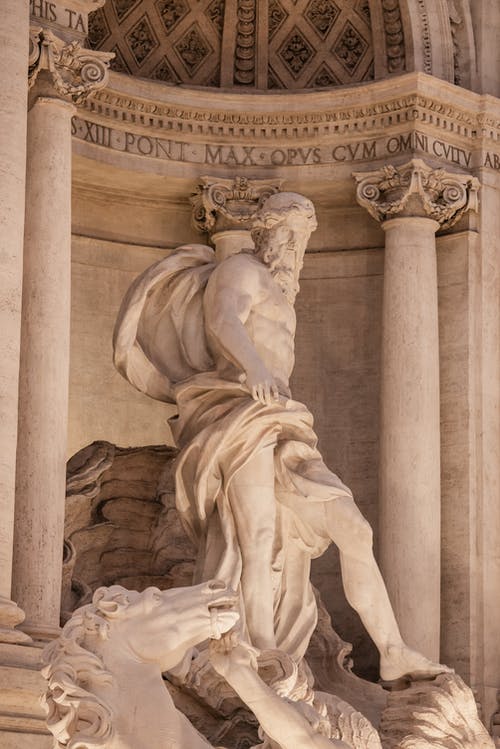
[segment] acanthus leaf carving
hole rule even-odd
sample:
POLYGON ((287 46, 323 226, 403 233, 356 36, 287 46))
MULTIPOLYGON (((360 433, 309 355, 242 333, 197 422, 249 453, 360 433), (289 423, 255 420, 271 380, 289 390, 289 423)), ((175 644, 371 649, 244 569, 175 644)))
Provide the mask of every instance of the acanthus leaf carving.
POLYGON ((279 191, 281 180, 251 180, 245 177, 236 176, 234 180, 226 179, 215 180, 209 177, 203 177, 195 193, 190 199, 193 209, 193 224, 200 232, 212 232, 218 224, 223 223, 225 228, 246 228, 254 214, 266 198, 279 191))
POLYGON ((56 36, 52 31, 38 27, 32 27, 30 31, 29 70, 29 89, 33 87, 42 71, 47 71, 51 78, 55 91, 61 98, 72 101, 76 104, 82 103, 91 93, 106 86, 108 81, 109 73, 109 62, 114 57, 113 53, 101 52, 84 48, 80 42, 75 40, 68 43, 56 36))
POLYGON ((414 159, 400 167, 387 165, 376 171, 361 173, 357 172, 353 175, 357 181, 357 201, 377 220, 382 222, 400 216, 422 215, 438 222, 441 229, 447 229, 459 220, 467 210, 478 210, 478 199, 477 195, 480 185, 477 179, 467 174, 457 174, 441 169, 433 169, 420 159, 414 159))

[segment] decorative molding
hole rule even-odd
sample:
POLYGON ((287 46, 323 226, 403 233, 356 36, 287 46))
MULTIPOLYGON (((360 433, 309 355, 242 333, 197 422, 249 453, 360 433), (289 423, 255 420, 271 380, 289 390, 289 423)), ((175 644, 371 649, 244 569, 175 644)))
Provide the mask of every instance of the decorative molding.
POLYGON ((114 55, 106 52, 98 52, 84 48, 79 41, 65 42, 49 30, 33 26, 30 30, 29 61, 29 89, 33 87, 41 71, 45 71, 50 75, 54 89, 61 98, 72 101, 77 104, 83 103, 90 94, 107 86, 109 62, 114 55))
POLYGON ((379 102, 372 104, 353 103, 350 107, 335 107, 331 100, 320 98, 315 102, 308 96, 309 109, 300 110, 296 104, 296 111, 259 111, 257 102, 252 102, 253 110, 242 105, 238 111, 224 108, 223 102, 197 107, 188 104, 184 105, 178 96, 176 102, 162 103, 153 97, 153 89, 149 100, 108 88, 96 92, 84 105, 87 110, 113 123, 121 123, 156 130, 159 136, 162 132, 210 137, 239 136, 264 141, 290 137, 329 136, 357 134, 362 130, 367 136, 370 131, 385 130, 393 123, 420 122, 461 138, 485 137, 500 142, 500 118, 482 112, 471 104, 470 110, 459 103, 441 101, 434 96, 413 92, 385 98, 381 92, 379 102))
POLYGON ((399 0, 382 0, 382 6, 383 20, 386 44, 387 64, 388 73, 400 73, 404 71, 406 67, 404 36, 399 0))
POLYGON ((448 7, 453 49, 454 85, 462 85, 462 79, 460 67, 461 59, 461 52, 460 43, 458 37, 459 28, 463 25, 463 19, 456 5, 455 0, 448 0, 448 7))
POLYGON ((201 232, 210 232, 224 230, 231 228, 248 229, 252 219, 258 209, 269 196, 279 191, 282 180, 253 180, 237 176, 233 180, 208 177, 203 177, 195 193, 190 199, 193 209, 193 225, 201 232))
POLYGON ((0 596, 0 643, 23 644, 31 642, 31 637, 27 634, 20 630, 16 629, 17 625, 21 624, 25 618, 24 612, 18 607, 16 603, 7 598, 0 596))
POLYGON ((423 65, 423 71, 431 75, 433 71, 432 60, 432 47, 428 14, 426 8, 426 0, 417 0, 419 8, 421 21, 422 35, 423 65))
POLYGON ((431 218, 440 224, 441 229, 448 229, 461 218, 463 214, 469 210, 478 211, 477 195, 480 185, 476 178, 466 175, 448 172, 443 169, 433 169, 420 159, 413 159, 401 167, 390 165, 371 172, 353 174, 358 184, 356 195, 358 203, 363 207, 377 220, 383 222, 396 217, 419 216, 431 218))
POLYGON ((237 5, 237 15, 236 42, 234 66, 234 83, 244 85, 253 85, 255 81, 256 32, 257 9, 255 0, 238 0, 237 5))

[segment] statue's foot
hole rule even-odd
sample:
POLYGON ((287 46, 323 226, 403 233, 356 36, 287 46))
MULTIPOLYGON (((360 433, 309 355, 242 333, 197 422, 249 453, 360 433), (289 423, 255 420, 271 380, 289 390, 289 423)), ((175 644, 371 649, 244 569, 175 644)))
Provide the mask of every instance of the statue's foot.
POLYGON ((417 651, 416 651, 404 644, 398 645, 390 645, 384 654, 381 654, 380 665, 381 680, 389 682, 405 678, 412 680, 418 680, 431 679, 442 673, 454 673, 454 670, 442 664, 436 663, 430 660, 417 651))

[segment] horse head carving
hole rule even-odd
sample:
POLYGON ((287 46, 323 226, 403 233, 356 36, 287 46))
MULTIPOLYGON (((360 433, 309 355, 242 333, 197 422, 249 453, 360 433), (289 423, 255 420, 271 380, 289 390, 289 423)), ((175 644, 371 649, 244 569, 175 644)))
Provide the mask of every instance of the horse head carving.
POLYGON ((167 733, 174 735, 183 732, 188 747, 210 747, 174 706, 162 682, 161 673, 177 665, 193 646, 209 638, 217 638, 234 626, 240 616, 235 609, 236 598, 222 582, 213 581, 196 586, 161 591, 156 588, 149 588, 140 593, 116 585, 96 590, 92 603, 77 609, 65 626, 60 637, 48 645, 44 653, 44 675, 49 684, 44 699, 48 712, 47 723, 56 740, 57 749, 124 749, 156 745, 143 702, 156 711, 156 725, 169 716, 167 733), (131 726, 131 716, 137 713, 136 702, 142 717, 131 726))

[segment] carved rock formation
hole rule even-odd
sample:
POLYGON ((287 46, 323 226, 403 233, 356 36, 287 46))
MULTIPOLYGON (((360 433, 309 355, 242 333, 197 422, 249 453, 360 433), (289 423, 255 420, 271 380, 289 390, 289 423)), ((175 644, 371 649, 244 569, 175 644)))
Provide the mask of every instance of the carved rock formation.
POLYGON ((390 692, 388 704, 382 715, 380 733, 384 749, 494 749, 494 744, 486 729, 479 719, 475 700, 471 689, 456 674, 441 674, 431 681, 415 682, 407 689, 390 692))
POLYGON ((195 550, 185 534, 176 511, 173 486, 168 470, 176 453, 175 449, 161 446, 122 449, 105 442, 96 442, 77 453, 68 463, 65 533, 65 551, 62 606, 64 619, 77 607, 89 601, 94 590, 101 585, 119 584, 130 589, 142 590, 150 584, 163 589, 191 584, 194 565, 195 550))

